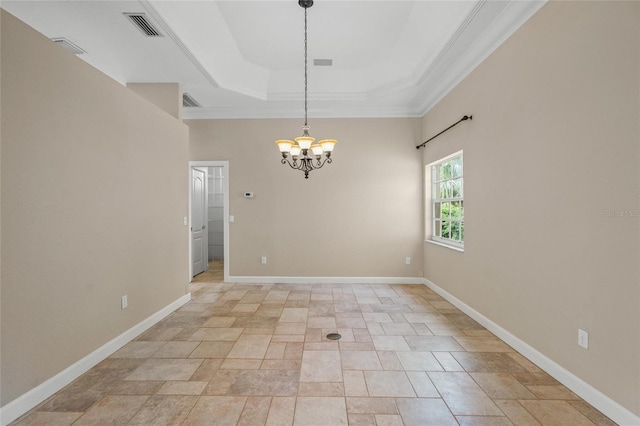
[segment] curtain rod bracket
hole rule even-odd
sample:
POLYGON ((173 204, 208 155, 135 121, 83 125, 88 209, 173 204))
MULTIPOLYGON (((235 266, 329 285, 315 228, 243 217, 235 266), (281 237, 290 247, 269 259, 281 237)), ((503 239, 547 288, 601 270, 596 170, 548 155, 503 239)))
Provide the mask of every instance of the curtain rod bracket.
POLYGON ((430 141, 454 127, 458 124, 463 121, 470 120, 472 119, 472 115, 465 115, 458 121, 442 131, 437 134, 421 144, 417 146, 416 145, 416 149, 421 149, 419 148, 423 147, 430 141))

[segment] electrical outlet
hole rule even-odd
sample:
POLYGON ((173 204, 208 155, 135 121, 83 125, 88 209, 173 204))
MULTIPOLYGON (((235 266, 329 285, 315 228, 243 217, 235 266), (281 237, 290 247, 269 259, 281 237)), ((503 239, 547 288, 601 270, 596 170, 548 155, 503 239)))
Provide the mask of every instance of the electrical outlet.
POLYGON ((406 265, 410 265, 411 263, 411 257, 406 257, 405 261, 406 263, 406 265))
POLYGON ((261 262, 263 265, 267 264, 267 258, 266 256, 262 256, 261 261, 261 262))
POLYGON ((128 297, 127 295, 123 295, 121 299, 121 309, 126 309, 128 306, 128 297))
POLYGON ((581 329, 578 329, 578 345, 584 348, 584 349, 588 349, 588 332, 585 331, 581 329))

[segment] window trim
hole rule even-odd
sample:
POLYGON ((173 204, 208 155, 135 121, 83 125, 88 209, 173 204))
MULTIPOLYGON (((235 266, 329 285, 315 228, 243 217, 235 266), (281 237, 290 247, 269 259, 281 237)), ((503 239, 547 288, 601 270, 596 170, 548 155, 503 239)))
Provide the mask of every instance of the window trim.
POLYGON ((464 252, 464 246, 459 246, 453 245, 430 239, 426 239, 425 242, 431 244, 443 247, 460 252, 464 252))
MULTIPOLYGON (((436 183, 434 173, 434 167, 451 159, 460 156, 461 160, 462 168, 460 177, 462 178, 462 197, 458 197, 438 199, 438 202, 457 201, 464 202, 464 160, 463 149, 425 165, 425 187, 426 193, 425 202, 425 212, 429 215, 425 219, 425 231, 426 229, 425 242, 445 247, 462 252, 464 251, 464 239, 460 242, 450 239, 437 236, 435 231, 435 226, 438 220, 436 217, 436 204, 434 196, 436 183)), ((464 216, 459 222, 464 224, 464 216)))

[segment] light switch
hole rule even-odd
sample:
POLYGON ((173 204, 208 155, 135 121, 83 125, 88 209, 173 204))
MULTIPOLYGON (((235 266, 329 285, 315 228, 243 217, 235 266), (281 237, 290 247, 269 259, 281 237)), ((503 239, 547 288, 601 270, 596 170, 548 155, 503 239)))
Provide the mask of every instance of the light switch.
POLYGON ((232 223, 235 221, 234 215, 230 215, 229 218, 229 222, 232 223))

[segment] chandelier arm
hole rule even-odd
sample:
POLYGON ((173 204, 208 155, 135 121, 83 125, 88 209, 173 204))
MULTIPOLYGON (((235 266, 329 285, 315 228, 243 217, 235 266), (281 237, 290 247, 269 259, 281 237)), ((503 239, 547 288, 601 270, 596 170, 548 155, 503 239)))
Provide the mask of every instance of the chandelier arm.
POLYGON ((303 169, 306 173, 310 171, 314 170, 313 164, 311 159, 307 158, 305 158, 304 165, 304 169, 303 169))
POLYGON ((326 163, 332 163, 332 157, 324 157, 324 159, 316 159, 312 157, 302 157, 297 159, 292 162, 289 157, 281 158, 281 164, 286 164, 290 166, 290 168, 297 170, 304 171, 307 176, 308 172, 322 168, 326 163))
POLYGON ((282 158, 281 160, 281 164, 288 164, 292 169, 297 170, 302 170, 303 162, 303 161, 297 162, 299 161, 295 160, 292 162, 288 159, 290 158, 282 158))
POLYGON ((327 161, 331 159, 327 157, 325 157, 324 160, 319 159, 317 160, 317 164, 315 168, 315 169, 319 169, 323 167, 326 162, 331 163, 331 161, 327 161))
POLYGON ((315 165, 314 164, 314 159, 311 157, 305 157, 304 161, 305 163, 305 168, 303 169, 310 171, 316 169, 315 165))
POLYGON ((295 168, 294 167, 291 162, 288 158, 284 158, 282 159, 281 160, 281 164, 288 164, 291 168, 295 168))
POLYGON ((282 158, 281 160, 281 164, 288 164, 292 169, 293 167, 293 166, 289 159, 287 158, 282 158))

